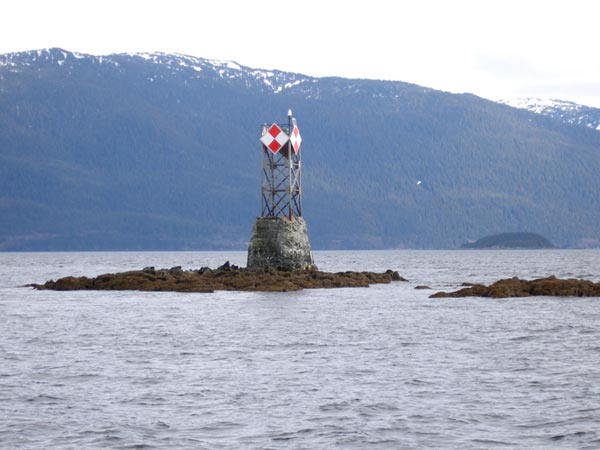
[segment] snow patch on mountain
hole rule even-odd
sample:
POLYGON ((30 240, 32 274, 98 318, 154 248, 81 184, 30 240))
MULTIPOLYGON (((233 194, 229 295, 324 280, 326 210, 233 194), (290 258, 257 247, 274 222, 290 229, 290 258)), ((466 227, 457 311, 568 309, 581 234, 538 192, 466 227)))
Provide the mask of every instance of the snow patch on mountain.
POLYGON ((138 60, 155 64, 166 70, 161 74, 154 74, 147 76, 150 81, 165 78, 170 73, 188 76, 192 79, 214 76, 231 81, 240 80, 249 87, 254 87, 258 85, 275 93, 279 93, 285 90, 293 89, 307 82, 313 82, 317 79, 302 75, 273 70, 267 70, 251 68, 241 65, 236 62, 202 58, 180 54, 170 54, 159 52, 147 52, 114 54, 98 56, 71 52, 56 48, 4 54, 0 55, 0 69, 16 72, 20 69, 42 61, 62 67, 66 67, 67 62, 80 63, 88 61, 94 64, 118 66, 138 60))
POLYGON ((600 131, 600 108, 594 108, 568 101, 555 99, 525 98, 509 99, 499 100, 499 103, 557 119, 569 124, 588 127, 600 131))
POLYGON ((20 67, 27 67, 39 62, 43 62, 63 66, 66 62, 70 61, 90 59, 95 63, 101 64, 105 62, 118 66, 116 62, 111 60, 107 57, 90 55, 74 52, 67 51, 59 48, 50 48, 23 52, 9 53, 0 55, 0 68, 5 67, 12 67, 11 72, 18 72, 20 67))
MULTIPOLYGON (((206 74, 215 74, 222 79, 245 81, 248 86, 251 80, 257 82, 275 93, 279 93, 286 89, 292 88, 310 80, 310 78, 294 74, 277 71, 250 68, 239 64, 233 61, 226 61, 202 58, 179 54, 151 53, 128 53, 126 55, 132 58, 140 58, 177 72, 183 70, 192 70, 195 72, 203 72, 206 74)), ((120 57, 124 54, 109 55, 115 57, 120 57)))

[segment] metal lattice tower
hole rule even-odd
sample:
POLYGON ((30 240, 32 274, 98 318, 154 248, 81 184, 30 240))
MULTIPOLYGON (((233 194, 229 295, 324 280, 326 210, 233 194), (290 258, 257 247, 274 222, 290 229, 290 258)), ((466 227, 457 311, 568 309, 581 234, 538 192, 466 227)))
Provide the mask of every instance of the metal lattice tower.
POLYGON ((292 111, 288 110, 288 124, 262 124, 261 142, 262 158, 262 175, 261 196, 262 210, 261 217, 286 217, 290 219, 302 216, 301 187, 301 158, 300 147, 302 141, 296 120, 292 115, 292 111))

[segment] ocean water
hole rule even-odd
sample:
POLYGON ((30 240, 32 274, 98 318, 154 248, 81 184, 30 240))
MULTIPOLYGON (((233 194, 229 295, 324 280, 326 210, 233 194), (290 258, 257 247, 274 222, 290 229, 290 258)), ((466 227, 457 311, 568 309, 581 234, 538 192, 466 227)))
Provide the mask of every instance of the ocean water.
POLYGON ((600 251, 439 251, 315 252, 315 261, 323 271, 396 269, 410 282, 356 289, 315 290, 287 293, 218 292, 211 294, 117 292, 60 292, 36 291, 20 286, 68 275, 95 275, 150 266, 194 268, 245 263, 245 253, 0 253, 0 449, 159 448, 219 449, 262 448, 285 449, 393 449, 600 448, 600 298, 430 299, 430 293, 458 288, 462 281, 487 283, 510 276, 530 278, 552 275, 600 280, 600 251), (423 284, 433 289, 414 289, 423 284))

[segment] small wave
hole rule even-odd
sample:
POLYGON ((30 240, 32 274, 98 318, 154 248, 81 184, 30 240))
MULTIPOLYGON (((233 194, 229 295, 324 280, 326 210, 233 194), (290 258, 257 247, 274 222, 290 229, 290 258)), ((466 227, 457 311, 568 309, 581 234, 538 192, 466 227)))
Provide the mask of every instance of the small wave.
POLYGON ((459 424, 467 425, 480 423, 480 421, 474 418, 464 419, 462 418, 448 417, 448 421, 455 422, 459 424))
POLYGON ((28 398, 26 401, 29 402, 40 402, 53 404, 54 403, 65 400, 64 398, 57 397, 45 394, 40 394, 36 396, 28 398))
POLYGON ((66 380, 75 380, 93 378, 100 377, 100 373, 82 373, 80 374, 65 375, 60 378, 66 380))
POLYGON ((106 435, 107 438, 114 439, 122 439, 119 437, 111 433, 116 433, 119 431, 115 428, 101 428, 99 429, 87 429, 80 432, 79 435, 85 436, 96 435, 106 435))
POLYGON ((549 438, 553 441, 557 441, 565 439, 574 438, 578 438, 586 436, 586 435, 590 433, 579 431, 578 432, 556 435, 549 438))
POLYGON ((433 385, 436 383, 419 379, 411 379, 413 380, 406 381, 405 384, 408 385, 433 385))
POLYGON ((514 442, 510 442, 502 441, 491 439, 474 439, 470 441, 479 444, 487 445, 502 446, 514 446, 517 444, 514 442))
POLYGON ((202 432, 213 433, 225 431, 228 431, 239 428, 244 427, 245 425, 237 422, 227 421, 217 421, 198 429, 202 432))
POLYGON ((324 412, 331 412, 344 411, 350 408, 355 403, 361 400, 357 399, 354 399, 350 401, 335 402, 327 403, 319 406, 319 409, 324 412))
POLYGON ((177 397, 189 397, 193 399, 197 398, 198 399, 205 398, 208 396, 207 392, 180 392, 174 395, 177 397))
POLYGON ((400 408, 392 404, 383 402, 378 403, 370 404, 365 405, 361 408, 369 411, 378 413, 379 412, 387 413, 396 411, 400 411, 400 408))
POLYGON ((313 428, 305 428, 296 431, 290 432, 284 432, 276 434, 271 436, 271 440, 276 441, 289 441, 297 438, 302 435, 306 435, 315 431, 313 428))
POLYGON ((288 436, 274 436, 270 438, 274 441, 286 441, 294 439, 294 437, 290 435, 288 436))
POLYGON ((577 410, 578 413, 591 413, 595 412, 600 411, 600 407, 595 407, 591 408, 585 408, 577 410))
POLYGON ((508 340, 513 341, 529 341, 534 339, 537 337, 530 335, 523 335, 525 336, 520 336, 511 338, 508 340))
POLYGON ((588 421, 595 421, 594 417, 586 415, 582 416, 572 416, 567 419, 563 420, 558 420, 540 421, 531 423, 527 423, 516 425, 518 428, 531 429, 540 429, 550 427, 556 427, 575 426, 588 421))
POLYGON ((580 334, 596 334, 599 332, 596 329, 588 327, 581 327, 581 329, 577 332, 580 334))

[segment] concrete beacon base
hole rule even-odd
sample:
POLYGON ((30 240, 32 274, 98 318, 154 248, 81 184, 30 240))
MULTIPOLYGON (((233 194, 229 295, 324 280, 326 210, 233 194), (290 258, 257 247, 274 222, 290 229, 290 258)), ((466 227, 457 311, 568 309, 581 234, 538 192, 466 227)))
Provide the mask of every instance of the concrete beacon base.
POLYGON ((261 217, 256 220, 252 232, 248 251, 247 268, 263 268, 270 267, 276 269, 290 271, 300 269, 307 270, 317 269, 313 261, 306 223, 302 217, 294 217, 290 219, 282 217, 261 217))

